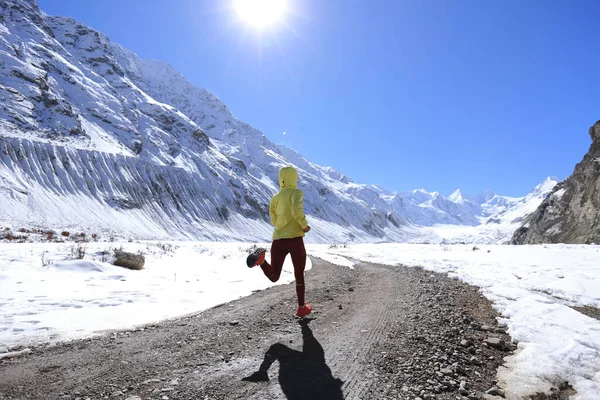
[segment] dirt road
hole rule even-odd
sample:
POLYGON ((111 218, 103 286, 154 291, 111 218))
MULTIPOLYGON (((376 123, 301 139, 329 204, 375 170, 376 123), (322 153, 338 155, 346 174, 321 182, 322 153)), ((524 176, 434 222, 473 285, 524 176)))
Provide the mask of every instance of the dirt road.
POLYGON ((292 285, 282 285, 198 314, 131 331, 111 333, 107 335, 48 348, 36 348, 31 355, 0 361, 0 399, 139 399, 228 399, 348 400, 387 399, 481 399, 485 391, 493 387, 497 368, 511 349, 508 337, 495 321, 495 314, 488 302, 474 288, 441 275, 419 269, 360 264, 353 270, 313 259, 313 270, 307 273, 307 298, 315 308, 313 319, 300 324, 292 317, 295 310, 295 291, 292 285), (499 339, 484 343, 491 335, 499 339))

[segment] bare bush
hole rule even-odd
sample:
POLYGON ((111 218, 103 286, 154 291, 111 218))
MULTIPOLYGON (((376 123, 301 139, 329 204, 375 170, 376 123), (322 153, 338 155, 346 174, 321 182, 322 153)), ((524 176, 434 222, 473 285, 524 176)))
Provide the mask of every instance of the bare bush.
POLYGON ((84 259, 85 255, 86 255, 87 245, 83 242, 77 242, 77 243, 71 246, 71 257, 74 259, 84 259))
POLYGON ((51 262, 47 256, 48 252, 49 251, 43 251, 41 254, 41 258, 42 266, 45 267, 51 264, 51 262))

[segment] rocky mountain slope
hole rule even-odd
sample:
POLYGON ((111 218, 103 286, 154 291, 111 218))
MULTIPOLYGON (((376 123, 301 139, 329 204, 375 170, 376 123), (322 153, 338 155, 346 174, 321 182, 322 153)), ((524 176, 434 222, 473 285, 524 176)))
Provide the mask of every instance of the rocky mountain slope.
POLYGON ((222 101, 207 91, 194 86, 168 64, 153 60, 142 60, 133 53, 112 42, 104 35, 70 18, 49 16, 40 10, 35 0, 0 0, 0 224, 59 229, 83 229, 104 234, 143 238, 188 238, 214 240, 269 240, 271 229, 267 220, 267 208, 270 197, 277 191, 277 172, 282 165, 294 165, 300 172, 300 185, 305 192, 305 206, 313 228, 309 239, 318 242, 375 241, 402 241, 418 239, 424 232, 416 225, 454 224, 476 226, 497 212, 510 208, 510 199, 485 193, 472 200, 457 192, 448 199, 438 194, 421 191, 398 193, 370 185, 357 184, 336 170, 311 163, 295 151, 272 143, 262 133, 236 118, 222 101))
POLYGON ((528 219, 525 224, 515 232, 511 242, 515 244, 562 243, 600 243, 600 121, 598 121, 589 130, 592 143, 588 152, 580 163, 576 165, 574 172, 568 179, 557 185, 528 219))

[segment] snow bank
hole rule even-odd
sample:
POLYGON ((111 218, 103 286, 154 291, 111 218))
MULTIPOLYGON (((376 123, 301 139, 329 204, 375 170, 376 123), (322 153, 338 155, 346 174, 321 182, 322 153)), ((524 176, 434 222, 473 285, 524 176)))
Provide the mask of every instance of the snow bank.
POLYGON ((505 387, 508 399, 519 399, 529 394, 545 391, 567 380, 577 392, 576 400, 596 400, 600 398, 600 321, 582 314, 570 307, 583 305, 600 308, 600 246, 555 245, 533 246, 474 246, 454 245, 450 246, 397 244, 373 245, 353 245, 347 248, 329 248, 325 246, 310 246, 311 254, 327 259, 334 256, 392 265, 420 266, 433 271, 444 273, 480 287, 484 295, 492 301, 502 316, 502 322, 507 324, 509 333, 518 344, 516 355, 507 358, 505 366, 498 373, 499 382, 505 387))

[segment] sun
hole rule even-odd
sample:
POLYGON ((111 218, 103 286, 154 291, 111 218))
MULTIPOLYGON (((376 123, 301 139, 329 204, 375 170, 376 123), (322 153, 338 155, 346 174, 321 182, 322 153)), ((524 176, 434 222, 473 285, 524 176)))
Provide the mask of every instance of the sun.
POLYGON ((252 25, 258 28, 269 26, 281 20, 286 10, 286 0, 234 0, 234 5, 240 17, 252 25))

